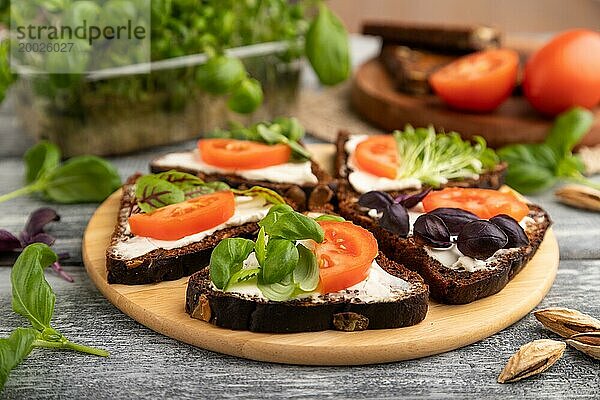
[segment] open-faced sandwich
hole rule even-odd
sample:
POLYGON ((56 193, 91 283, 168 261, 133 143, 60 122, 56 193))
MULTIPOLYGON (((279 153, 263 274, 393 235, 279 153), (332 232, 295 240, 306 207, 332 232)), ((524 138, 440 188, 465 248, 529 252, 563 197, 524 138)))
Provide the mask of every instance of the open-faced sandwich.
POLYGON ((176 171, 168 171, 163 173, 131 177, 124 186, 117 223, 106 256, 109 283, 142 284, 178 279, 208 266, 211 252, 222 239, 234 237, 241 238, 255 238, 259 229, 257 222, 263 218, 274 204, 285 204, 285 200, 278 194, 268 189, 256 187, 244 190, 230 188, 222 182, 206 182, 193 175, 176 171))
POLYGON ((424 319, 427 311, 428 289, 420 276, 386 257, 378 251, 377 241, 370 232, 341 218, 325 215, 315 219, 296 212, 286 205, 277 205, 272 207, 264 219, 259 222, 260 230, 256 241, 239 238, 224 239, 213 249, 209 267, 190 276, 186 298, 186 311, 193 317, 225 328, 261 332, 296 332, 334 329, 348 331, 405 327, 416 324, 424 319))
POLYGON ((341 181, 338 195, 340 214, 374 233, 383 252, 393 260, 404 264, 418 272, 430 286, 432 297, 444 303, 457 304, 468 303, 500 291, 534 254, 551 222, 547 214, 539 207, 525 203, 512 194, 493 190, 501 187, 506 166, 500 163, 494 151, 486 147, 484 139, 475 138, 474 142, 465 141, 456 133, 436 133, 432 127, 414 129, 408 125, 403 132, 398 131, 391 135, 370 136, 339 133, 336 166, 341 181))
POLYGON ((199 140, 197 148, 192 151, 166 154, 152 161, 150 165, 152 172, 161 172, 173 169, 195 174, 205 181, 222 181, 235 188, 249 188, 257 185, 271 189, 292 201, 297 210, 331 210, 331 201, 335 193, 330 187, 331 177, 316 163, 311 159, 311 155, 299 142, 304 135, 304 130, 295 118, 280 118, 271 123, 260 123, 248 128, 240 127, 230 130, 218 130, 210 133, 204 138, 199 140))

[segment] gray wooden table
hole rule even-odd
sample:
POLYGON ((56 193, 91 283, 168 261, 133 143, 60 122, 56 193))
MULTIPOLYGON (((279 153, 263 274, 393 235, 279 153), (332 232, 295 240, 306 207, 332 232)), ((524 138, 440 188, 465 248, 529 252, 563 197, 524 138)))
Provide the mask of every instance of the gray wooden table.
MULTIPOLYGON (((71 339, 109 350, 112 357, 104 359, 67 352, 36 350, 12 373, 0 398, 15 399, 56 398, 231 398, 428 398, 600 398, 600 363, 569 348, 563 358, 543 375, 512 385, 498 385, 495 380, 507 359, 521 345, 535 339, 557 337, 546 330, 530 315, 503 331, 476 344, 448 353, 417 360, 389 364, 355 367, 308 367, 260 363, 214 353, 183 344, 154 332, 123 314, 103 297, 88 278, 82 265, 80 248, 83 231, 97 205, 54 205, 62 217, 62 221, 51 226, 50 233, 58 238, 54 248, 58 252, 70 252, 71 258, 64 263, 68 272, 74 276, 75 283, 67 283, 48 272, 47 277, 57 295, 54 325, 71 339)), ((561 261, 556 283, 539 307, 558 306, 575 308, 600 317, 600 215, 568 208, 557 203, 548 194, 531 198, 546 208, 555 220, 554 230, 560 244, 561 261)), ((20 157, 32 141, 21 133, 9 103, 0 107, 0 194, 18 188, 22 183, 23 167, 20 157)), ((10 273, 11 257, 0 257, 0 337, 25 322, 11 310, 10 273)), ((0 227, 16 232, 21 229, 31 211, 46 204, 31 197, 0 204, 0 227)), ((136 171, 147 171, 147 161, 154 156, 169 150, 190 148, 191 142, 128 156, 112 159, 124 178, 136 171)))

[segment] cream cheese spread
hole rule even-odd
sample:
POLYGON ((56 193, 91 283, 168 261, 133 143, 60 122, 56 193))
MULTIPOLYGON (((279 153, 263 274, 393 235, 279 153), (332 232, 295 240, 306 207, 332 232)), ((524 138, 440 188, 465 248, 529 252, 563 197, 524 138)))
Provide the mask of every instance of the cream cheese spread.
POLYGON ((129 238, 121 242, 116 243, 110 250, 117 257, 127 260, 139 257, 158 249, 163 249, 167 250, 182 247, 200 241, 210 235, 217 231, 231 227, 238 226, 251 222, 257 222, 266 216, 272 204, 260 197, 240 196, 235 197, 236 204, 234 215, 222 224, 218 225, 211 229, 181 238, 177 240, 169 241, 154 239, 149 237, 135 236, 129 238))
POLYGON ((234 174, 246 179, 272 182, 277 183, 290 183, 299 185, 312 184, 318 183, 318 179, 312 171, 312 166, 310 161, 294 163, 290 162, 286 163, 262 168, 245 170, 227 169, 216 167, 203 162, 198 149, 193 151, 168 154, 154 161, 154 164, 158 166, 195 170, 209 174, 215 173, 224 174, 234 174))

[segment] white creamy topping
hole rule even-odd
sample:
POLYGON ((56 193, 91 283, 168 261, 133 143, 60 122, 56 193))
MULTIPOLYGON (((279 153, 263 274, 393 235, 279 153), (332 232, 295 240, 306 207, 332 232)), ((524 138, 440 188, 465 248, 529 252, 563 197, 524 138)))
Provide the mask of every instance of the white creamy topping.
POLYGON ((347 166, 351 170, 348 176, 348 179, 353 188, 359 193, 363 193, 374 190, 387 191, 401 190, 411 188, 420 189, 422 186, 421 180, 415 178, 393 179, 377 176, 362 170, 357 165, 354 157, 354 153, 357 145, 368 138, 368 135, 351 135, 345 145, 345 150, 348 154, 348 159, 347 166))
MULTIPOLYGON (((407 281, 389 274, 378 265, 376 261, 373 261, 367 278, 355 285, 341 291, 327 294, 329 300, 358 299, 364 302, 377 302, 394 301, 396 296, 400 293, 405 293, 410 290, 411 285, 407 281)), ((230 291, 244 295, 251 296, 267 300, 254 282, 235 284, 230 291)), ((323 295, 318 292, 309 292, 296 298, 308 299, 314 302, 325 301, 319 297, 323 295)), ((258 268, 258 263, 253 252, 244 263, 244 268, 258 268)))
POLYGON ((142 256, 157 249, 163 249, 167 250, 182 247, 193 243, 198 242, 217 231, 231 227, 238 226, 251 222, 256 222, 265 217, 272 205, 260 197, 236 196, 236 203, 234 215, 222 224, 218 225, 211 229, 181 238, 181 239, 170 241, 161 240, 148 237, 134 236, 114 245, 110 250, 116 256, 126 260, 142 256))
POLYGON ((318 179, 313 173, 310 161, 294 163, 290 162, 273 166, 255 169, 246 170, 232 169, 226 169, 213 166, 206 163, 201 159, 199 149, 193 151, 177 153, 170 153, 153 162, 158 166, 177 168, 183 168, 191 170, 195 170, 210 174, 214 173, 225 174, 234 174, 249 180, 256 180, 273 182, 278 183, 293 183, 298 185, 313 184, 318 183, 318 179))

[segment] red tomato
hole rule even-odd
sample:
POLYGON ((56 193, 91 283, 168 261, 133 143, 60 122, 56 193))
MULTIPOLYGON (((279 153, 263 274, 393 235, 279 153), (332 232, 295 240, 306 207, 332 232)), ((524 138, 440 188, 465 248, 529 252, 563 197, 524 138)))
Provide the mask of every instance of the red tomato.
POLYGON ((232 191, 222 191, 201 196, 179 203, 166 206, 150 213, 133 214, 129 219, 130 230, 135 236, 143 236, 163 240, 175 240, 213 228, 232 217, 235 211, 235 199, 232 191))
POLYGON ((323 230, 325 238, 322 243, 316 243, 315 252, 320 270, 320 281, 319 292, 324 293, 336 292, 352 286, 362 281, 367 277, 372 263, 378 253, 377 241, 370 232, 350 222, 318 221, 323 230))
POLYGON ((514 195, 494 190, 470 188, 446 188, 440 191, 433 191, 426 196, 423 201, 423 206, 426 212, 430 212, 438 208, 446 207, 457 208, 471 212, 483 219, 488 219, 500 214, 505 214, 510 216, 519 221, 529 213, 529 208, 526 203, 516 198, 514 195))
POLYGON ((289 146, 282 144, 269 145, 261 143, 249 141, 230 139, 201 139, 198 143, 201 158, 206 163, 220 168, 237 169, 256 169, 285 163, 289 161, 291 154, 291 150, 289 146))
POLYGON ((510 96, 516 83, 519 61, 518 55, 515 51, 507 49, 494 49, 475 53, 464 56, 440 69, 431 75, 429 82, 436 94, 452 107, 461 110, 480 112, 487 112, 495 109, 510 96))
POLYGON ((395 138, 391 135, 377 135, 372 136, 358 144, 355 150, 354 157, 359 168, 374 175, 394 179, 397 174, 398 158, 395 138))
POLYGON ((576 106, 591 108, 600 103, 600 33, 582 29, 578 29, 561 33, 534 54, 527 63, 524 71, 523 86, 524 94, 532 105, 540 112, 552 116, 562 112, 571 107, 576 106))

